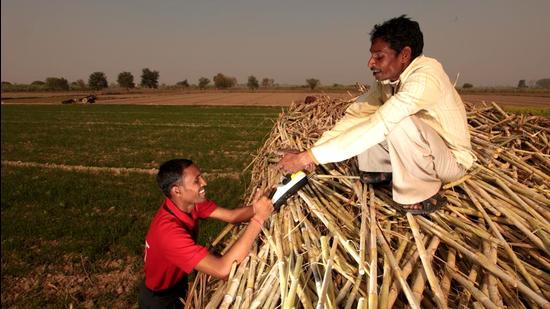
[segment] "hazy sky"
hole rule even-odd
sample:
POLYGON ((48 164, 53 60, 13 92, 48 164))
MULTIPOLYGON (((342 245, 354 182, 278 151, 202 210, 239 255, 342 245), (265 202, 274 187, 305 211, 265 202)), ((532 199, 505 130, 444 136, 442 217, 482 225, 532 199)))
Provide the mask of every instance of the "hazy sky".
POLYGON ((351 84, 356 82, 371 83, 373 79, 367 67, 370 46, 369 33, 373 26, 395 16, 406 14, 419 22, 424 35, 424 53, 441 61, 453 81, 460 72, 459 85, 468 82, 481 86, 517 85, 519 79, 533 80, 550 77, 550 30, 548 19, 550 8, 550 0, 406 1, 366 1, 210 0, 197 1, 89 0, 1 0, 1 81, 28 83, 48 77, 64 77, 70 81, 88 78, 92 72, 103 71, 110 82, 115 82, 119 72, 129 71, 139 83, 142 68, 160 71, 160 83, 172 84, 185 79, 194 84, 202 76, 210 78, 219 72, 236 77, 240 83, 246 83, 248 75, 273 78, 280 84, 305 84, 305 78, 315 77, 327 86, 334 83, 351 84))

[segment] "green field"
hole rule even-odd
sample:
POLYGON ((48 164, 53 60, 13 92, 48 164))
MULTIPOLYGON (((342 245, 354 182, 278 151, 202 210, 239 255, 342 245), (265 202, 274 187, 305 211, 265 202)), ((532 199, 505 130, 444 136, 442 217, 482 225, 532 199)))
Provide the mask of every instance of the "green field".
MULTIPOLYGON (((153 169, 164 161, 176 157, 183 157, 193 159, 207 176, 209 197, 224 206, 233 207, 238 205, 249 178, 249 172, 242 173, 270 130, 281 108, 162 106, 144 106, 134 105, 116 106, 104 105, 34 106, 14 105, 1 107, 2 168, 1 173, 2 307, 45 307, 90 306, 123 307, 136 304, 136 285, 141 276, 143 241, 149 222, 163 199, 155 183, 154 176, 144 170, 121 173, 107 169, 70 169, 75 166, 94 167, 153 169), (50 166, 46 164, 68 165, 67 169, 50 166)), ((206 221, 201 224, 200 243, 206 243, 223 227, 221 223, 206 221)))

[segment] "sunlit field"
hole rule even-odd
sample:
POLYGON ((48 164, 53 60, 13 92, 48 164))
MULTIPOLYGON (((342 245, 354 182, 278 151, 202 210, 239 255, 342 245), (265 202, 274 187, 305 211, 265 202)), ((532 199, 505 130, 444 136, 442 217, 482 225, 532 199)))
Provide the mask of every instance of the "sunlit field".
MULTIPOLYGON (((2 165, 1 180, 2 306, 34 307, 41 306, 66 307, 70 304, 123 307, 136 304, 136 285, 141 278, 143 241, 150 221, 162 201, 162 194, 155 184, 154 171, 162 161, 178 157, 189 158, 198 163, 208 182, 208 196, 226 207, 238 206, 249 177, 249 171, 243 172, 264 140, 281 108, 259 107, 216 107, 113 105, 32 106, 12 105, 1 108, 2 165)), ((223 227, 223 223, 207 221, 201 223, 199 243, 207 244, 223 227)))

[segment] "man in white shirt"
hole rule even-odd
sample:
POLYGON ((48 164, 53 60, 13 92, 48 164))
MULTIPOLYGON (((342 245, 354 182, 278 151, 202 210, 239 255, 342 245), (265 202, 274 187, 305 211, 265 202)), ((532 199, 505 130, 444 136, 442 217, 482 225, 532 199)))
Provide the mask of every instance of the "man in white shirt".
POLYGON ((309 168, 314 164, 322 164, 341 161, 357 156, 362 182, 368 184, 392 181, 393 198, 399 211, 420 214, 430 213, 442 207, 447 202, 441 189, 443 183, 451 182, 462 177, 476 160, 472 152, 465 109, 462 101, 439 62, 422 54, 423 36, 418 23, 403 15, 375 26, 371 33, 371 55, 368 64, 377 82, 365 95, 361 96, 348 108, 344 117, 330 130, 324 133, 313 147, 303 152, 285 154, 279 163, 279 167, 288 172, 309 168))

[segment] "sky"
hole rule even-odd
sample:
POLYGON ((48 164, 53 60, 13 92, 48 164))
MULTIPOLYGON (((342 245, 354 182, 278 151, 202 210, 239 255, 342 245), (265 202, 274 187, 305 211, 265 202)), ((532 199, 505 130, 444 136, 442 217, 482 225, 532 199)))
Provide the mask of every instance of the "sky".
POLYGON ((550 0, 525 0, 401 1, 255 0, 159 0, 155 1, 135 0, 1 0, 1 80, 15 83, 29 83, 49 77, 64 77, 70 82, 79 79, 87 81, 90 74, 97 71, 104 72, 109 82, 116 82, 119 72, 130 71, 138 83, 143 67, 160 72, 159 82, 169 85, 186 79, 195 84, 200 77, 212 78, 217 72, 236 77, 239 83, 246 83, 248 76, 273 78, 276 83, 303 85, 307 78, 317 78, 323 85, 360 83, 369 84, 374 80, 367 66, 370 44, 369 34, 374 25, 404 14, 419 22, 424 38, 424 54, 440 61, 453 82, 459 73, 458 85, 468 82, 478 86, 516 86, 519 80, 534 81, 541 78, 550 78, 550 28, 547 20, 550 13, 550 0))

